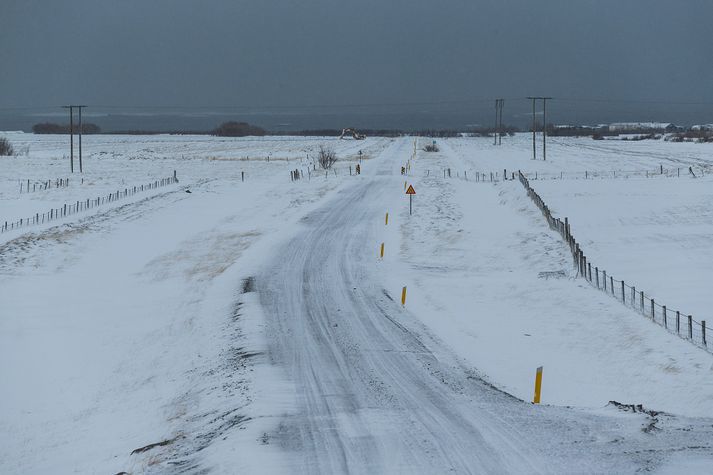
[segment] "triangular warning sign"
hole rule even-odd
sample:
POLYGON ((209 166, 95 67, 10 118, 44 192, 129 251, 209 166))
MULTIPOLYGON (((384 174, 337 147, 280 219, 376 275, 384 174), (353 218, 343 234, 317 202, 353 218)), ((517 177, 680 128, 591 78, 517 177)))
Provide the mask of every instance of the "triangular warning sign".
POLYGON ((416 193, 412 185, 409 185, 407 190, 406 193, 407 194, 412 195, 416 194, 416 193))

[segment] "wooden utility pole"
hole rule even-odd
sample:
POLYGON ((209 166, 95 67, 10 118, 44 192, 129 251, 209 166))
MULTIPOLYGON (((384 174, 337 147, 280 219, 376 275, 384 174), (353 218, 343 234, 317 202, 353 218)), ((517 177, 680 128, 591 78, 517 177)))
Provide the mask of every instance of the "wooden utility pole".
POLYGON ((72 174, 74 169, 73 164, 73 106, 69 105, 70 106, 63 106, 63 108, 69 109, 70 117, 70 168, 72 174))
POLYGON ((546 159, 546 102, 548 99, 552 99, 552 97, 535 96, 535 97, 529 96, 528 99, 532 100, 532 108, 533 122, 532 129, 533 151, 533 160, 537 159, 536 158, 536 106, 536 100, 543 100, 543 126, 542 124, 543 132, 543 161, 547 160, 546 159))
POLYGON ((549 99, 553 99, 550 97, 542 97, 543 103, 543 161, 546 161, 546 136, 547 132, 546 130, 547 126, 546 117, 546 101, 549 99))
POLYGON ((536 160, 536 139, 535 135, 536 131, 536 126, 535 105, 536 97, 529 97, 527 98, 532 100, 532 136, 533 156, 532 160, 536 160))
POLYGON ((502 113, 504 105, 504 99, 500 98, 499 117, 499 133, 498 144, 501 145, 502 134, 503 130, 502 121, 502 113))
POLYGON ((502 111, 504 103, 504 99, 500 98, 495 100, 495 110, 496 114, 495 118, 494 141, 494 145, 501 145, 502 133, 502 111))
POLYGON ((82 109, 86 107, 85 105, 76 106, 79 112, 78 119, 79 117, 79 163, 80 173, 83 173, 82 156, 82 135, 83 131, 82 118, 82 109))
POLYGON ((495 99, 495 117, 494 138, 494 145, 497 145, 498 138, 499 124, 499 105, 500 99, 495 99))
POLYGON ((72 174, 74 171, 74 164, 73 157, 74 159, 73 151, 74 153, 73 142, 74 133, 73 124, 73 120, 74 116, 73 111, 75 107, 79 109, 79 161, 80 173, 83 172, 82 157, 82 133, 83 129, 82 124, 82 109, 86 107, 85 105, 67 105, 62 108, 69 109, 70 117, 70 169, 72 174))

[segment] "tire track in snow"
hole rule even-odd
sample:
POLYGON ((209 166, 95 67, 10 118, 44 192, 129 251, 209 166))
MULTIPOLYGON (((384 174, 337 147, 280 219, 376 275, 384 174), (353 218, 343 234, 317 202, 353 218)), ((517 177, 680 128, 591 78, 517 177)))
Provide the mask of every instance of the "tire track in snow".
MULTIPOLYGON (((258 290, 269 315, 274 337, 272 353, 276 361, 286 366, 290 376, 297 384, 303 412, 285 423, 292 428, 283 432, 283 443, 288 447, 298 444, 305 456, 303 471, 327 473, 365 473, 401 471, 431 473, 452 470, 459 472, 538 471, 517 441, 509 441, 510 452, 505 457, 492 443, 501 439, 499 432, 488 426, 486 414, 478 415, 489 433, 485 436, 475 423, 469 405, 477 387, 477 398, 499 404, 512 404, 513 399, 471 376, 456 371, 431 349, 435 342, 411 331, 403 321, 408 316, 368 275, 371 256, 364 252, 365 243, 371 242, 369 223, 380 208, 382 190, 391 185, 388 176, 382 175, 344 191, 339 197, 305 219, 308 229, 282 250, 274 266, 258 278, 258 290)), ((409 144, 406 140, 397 151, 405 152, 409 144)))
POLYGON ((647 422, 641 415, 621 415, 613 408, 592 411, 529 405, 495 388, 480 378, 387 293, 373 276, 377 268, 368 244, 375 242, 374 223, 379 222, 387 190, 399 184, 399 175, 390 175, 410 152, 410 138, 397 143, 372 164, 375 173, 344 189, 324 206, 303 219, 304 228, 285 246, 275 251, 273 262, 255 279, 267 320, 271 360, 283 368, 296 389, 299 411, 285 416, 272 438, 294 457, 294 473, 619 473, 654 469, 670 456, 672 444, 709 454, 710 422, 667 416, 658 432, 643 432, 647 422))

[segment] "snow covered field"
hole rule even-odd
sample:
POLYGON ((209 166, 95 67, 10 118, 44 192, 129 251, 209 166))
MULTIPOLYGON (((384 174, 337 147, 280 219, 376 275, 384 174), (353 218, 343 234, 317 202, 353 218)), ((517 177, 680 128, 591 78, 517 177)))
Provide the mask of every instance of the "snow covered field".
MULTIPOLYGON (((520 135, 503 147, 493 147, 489 139, 457 139, 441 141, 441 154, 420 153, 412 168, 417 194, 417 218, 404 223, 402 246, 409 265, 420 272, 402 271, 411 274, 418 291, 411 294, 424 306, 422 318, 495 383, 525 400, 531 398, 534 367, 543 364, 547 373, 545 387, 548 403, 596 407, 610 400, 633 401, 672 412, 705 416, 713 411, 713 358, 674 336, 576 278, 569 251, 556 233, 550 231, 540 213, 527 197, 519 181, 474 183, 475 171, 525 169, 529 174, 562 171, 566 175, 578 170, 602 171, 647 169, 647 162, 619 163, 616 159, 629 151, 592 157, 588 151, 579 156, 567 145, 568 155, 555 143, 549 162, 534 162, 527 155, 528 136, 520 135), (567 278, 541 278, 539 273, 563 270, 567 278), (460 170, 460 178, 443 179, 442 169, 460 170), (501 155, 496 165, 492 156, 494 150, 501 155), (469 181, 463 180, 463 169, 468 171, 469 181)), ((705 257, 710 255, 710 242, 700 238, 696 247, 687 244, 666 248, 647 245, 650 214, 692 224, 687 229, 660 227, 657 237, 671 233, 671 243, 683 233, 693 240, 712 224, 705 204, 710 198, 708 177, 700 179, 671 178, 531 180, 531 185, 540 192, 556 214, 570 217, 572 231, 594 262, 610 262, 605 268, 630 280, 665 302, 692 302, 687 308, 704 310, 712 303, 703 289, 713 278, 705 257), (610 200, 584 192, 588 189, 619 190, 610 200), (631 199, 647 192, 656 200, 631 199)), ((675 144, 660 142, 657 156, 676 156, 675 144)))
POLYGON ((571 217, 572 231, 594 261, 665 301, 703 318, 711 303, 704 289, 713 276, 706 266, 711 256, 711 145, 554 139, 548 142, 548 162, 532 161, 528 134, 505 139, 499 148, 488 139, 466 138, 439 140, 439 153, 417 152, 406 180, 417 189, 411 217, 399 170, 413 153, 413 138, 352 140, 288 137, 237 139, 183 136, 84 136, 84 182, 75 174, 67 187, 20 194, 19 184, 68 177, 67 138, 7 133, 15 148, 30 147, 28 156, 0 158, 0 218, 1 222, 178 173, 179 182, 46 224, 0 234, 0 446, 1 473, 170 473, 401 472, 626 473, 638 470, 703 473, 713 460, 713 355, 669 333, 577 278, 567 246, 548 227, 518 181, 474 182, 475 172, 522 171, 547 178, 530 182, 558 215, 571 217), (340 158, 336 174, 315 173, 293 183, 290 170, 307 172, 319 144, 332 145, 340 158), (543 406, 528 404, 536 367, 544 365, 543 406), (693 168, 700 177, 644 177, 661 168, 693 168), (607 404, 613 400, 668 414, 627 412, 607 404), (348 175, 363 150, 362 176, 348 175), (408 287, 406 307, 397 304, 403 285, 408 287), (547 271, 561 271, 561 278, 541 278, 547 271), (377 258, 380 242, 385 243, 385 259, 377 258))

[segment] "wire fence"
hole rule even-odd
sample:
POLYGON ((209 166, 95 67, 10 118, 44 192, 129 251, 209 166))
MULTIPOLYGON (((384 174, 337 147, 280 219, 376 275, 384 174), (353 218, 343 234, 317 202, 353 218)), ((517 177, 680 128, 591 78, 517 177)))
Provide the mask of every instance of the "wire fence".
POLYGON ((173 176, 167 178, 163 178, 147 184, 124 189, 113 192, 106 195, 75 202, 63 205, 57 208, 53 208, 43 214, 37 213, 32 216, 9 222, 5 221, 0 226, 0 233, 2 233, 26 227, 50 222, 62 218, 109 203, 146 191, 177 183, 178 181, 175 170, 173 176))
MULTIPOLYGON (((522 173, 528 180, 579 180, 608 179, 647 178, 672 178, 691 177, 698 178, 704 176, 704 170, 692 167, 684 168, 666 169, 661 166, 658 170, 644 170, 582 171, 538 172, 522 173)), ((448 168, 441 168, 442 178, 456 178, 483 183, 492 183, 517 179, 514 172, 503 169, 502 174, 498 171, 478 171, 470 170, 470 178, 467 170, 459 171, 448 168)), ((427 169, 425 175, 427 177, 431 176, 431 170, 427 169)), ((401 173, 404 174, 404 168, 401 173)))
POLYGON ((622 280, 618 280, 597 266, 593 266, 584 253, 579 244, 571 233, 569 221, 566 216, 563 220, 554 217, 546 204, 530 185, 528 178, 522 173, 518 171, 519 180, 525 188, 528 195, 541 211, 548 223, 550 228, 558 232, 565 242, 569 245, 578 274, 593 286, 660 325, 670 332, 710 352, 711 350, 707 345, 706 320, 696 321, 690 314, 662 305, 651 296, 622 280))
POLYGON ((587 171, 533 172, 524 174, 529 180, 562 180, 573 179, 577 180, 582 179, 623 179, 636 177, 639 178, 674 178, 689 177, 698 178, 704 176, 705 172, 701 167, 667 168, 661 166, 657 169, 647 170, 613 170, 609 171, 603 170, 587 171))
POLYGON ((24 193, 40 191, 46 190, 54 188, 64 188, 69 186, 69 178, 58 178, 53 180, 33 181, 31 184, 31 180, 20 180, 20 194, 24 193))

